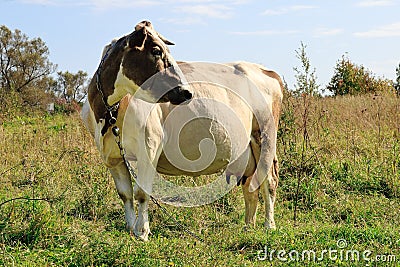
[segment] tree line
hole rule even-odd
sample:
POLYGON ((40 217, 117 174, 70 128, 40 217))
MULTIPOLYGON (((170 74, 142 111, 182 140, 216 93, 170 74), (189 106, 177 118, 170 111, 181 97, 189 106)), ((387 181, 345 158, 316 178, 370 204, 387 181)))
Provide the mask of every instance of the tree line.
MULTIPOLYGON (((49 50, 42 38, 30 38, 18 29, 13 31, 3 25, 0 28, 0 103, 0 109, 1 113, 13 110, 29 111, 34 110, 44 110, 49 103, 55 103, 56 111, 71 112, 79 109, 80 104, 85 100, 87 93, 87 88, 90 81, 87 72, 81 71, 74 73, 67 71, 57 71, 57 65, 49 61, 49 50)), ((295 94, 321 95, 321 90, 335 96, 350 94, 352 95, 372 92, 395 90, 400 96, 400 63, 396 70, 397 79, 394 81, 377 77, 363 66, 353 63, 345 54, 338 60, 334 70, 334 74, 329 84, 322 90, 317 81, 316 70, 311 67, 310 61, 306 53, 306 46, 302 42, 300 47, 296 52, 296 57, 301 61, 301 67, 294 67, 296 84, 293 90, 295 94)))
POLYGON ((321 85, 317 83, 316 69, 311 67, 310 60, 306 52, 307 47, 302 41, 300 47, 296 52, 295 50, 297 59, 301 62, 300 67, 294 67, 296 81, 293 92, 295 96, 304 94, 312 96, 331 95, 335 96, 352 95, 371 93, 395 92, 400 96, 400 63, 396 70, 396 75, 397 77, 395 81, 377 76, 362 65, 359 65, 353 62, 349 59, 348 55, 344 55, 338 60, 334 69, 334 73, 329 83, 325 88, 321 88, 321 85))
POLYGON ((79 105, 86 97, 89 80, 87 72, 79 71, 75 73, 67 71, 57 71, 57 65, 49 61, 49 50, 44 41, 40 38, 30 38, 19 30, 12 31, 3 24, 0 28, 0 101, 2 104, 0 107, 1 112, 23 111, 44 110, 49 103, 55 103, 55 108, 65 112, 71 112, 78 109, 79 105))

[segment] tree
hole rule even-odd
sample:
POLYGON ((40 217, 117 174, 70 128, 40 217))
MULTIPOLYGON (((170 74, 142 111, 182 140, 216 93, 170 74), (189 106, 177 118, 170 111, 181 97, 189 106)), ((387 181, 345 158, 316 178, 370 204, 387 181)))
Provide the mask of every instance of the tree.
POLYGON ((55 71, 56 65, 52 64, 48 58, 49 54, 49 50, 43 41, 39 38, 30 39, 18 29, 13 32, 4 25, 0 27, 0 77, 1 95, 17 93, 22 101, 32 106, 40 104, 42 102, 45 92, 48 88, 51 78, 48 76, 55 71))
POLYGON ((81 70, 74 74, 68 71, 64 72, 59 71, 57 74, 58 75, 57 80, 55 84, 54 91, 57 97, 63 99, 67 103, 71 103, 73 102, 80 103, 86 98, 87 94, 88 78, 88 74, 81 70))
POLYGON ((301 110, 301 115, 298 121, 294 120, 290 120, 299 125, 299 129, 302 133, 301 147, 300 152, 295 148, 293 155, 297 156, 298 162, 296 168, 299 170, 295 172, 297 179, 297 183, 295 192, 293 220, 296 222, 300 192, 303 184, 312 184, 308 181, 313 178, 306 173, 306 159, 310 146, 310 141, 308 132, 310 121, 310 111, 313 104, 313 96, 318 95, 319 86, 317 83, 316 70, 311 68, 311 64, 306 52, 306 46, 302 41, 299 49, 295 50, 296 56, 301 62, 301 67, 294 67, 296 81, 294 94, 301 98, 301 101, 296 108, 301 110))
POLYGON ((398 96, 399 95, 400 97, 400 62, 399 65, 396 69, 396 73, 397 77, 395 82, 394 85, 395 90, 398 96))
POLYGON ((353 95, 364 93, 373 92, 393 90, 390 80, 375 77, 373 73, 364 68, 364 66, 360 65, 356 65, 355 63, 351 62, 349 58, 343 55, 341 59, 337 63, 335 69, 334 74, 327 88, 330 91, 336 96, 339 95, 344 95, 348 94, 353 95))
POLYGON ((301 62, 301 68, 295 67, 293 68, 296 73, 295 75, 296 81, 295 89, 295 93, 299 95, 306 94, 311 96, 318 95, 319 86, 317 83, 316 69, 311 69, 310 61, 306 53, 307 46, 301 41, 301 47, 297 50, 295 50, 296 54, 296 58, 298 58, 301 62))

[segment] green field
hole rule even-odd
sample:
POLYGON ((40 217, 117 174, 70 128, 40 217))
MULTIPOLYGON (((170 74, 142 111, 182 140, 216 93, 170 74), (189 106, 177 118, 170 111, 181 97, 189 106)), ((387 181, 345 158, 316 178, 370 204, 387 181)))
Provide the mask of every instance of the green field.
POLYGON ((152 233, 148 243, 137 240, 124 230, 123 206, 116 191, 110 174, 102 163, 93 141, 80 121, 78 114, 64 115, 0 116, 0 266, 400 266, 400 98, 393 95, 365 95, 332 98, 286 97, 278 138, 278 155, 280 159, 280 174, 275 219, 278 230, 266 231, 263 227, 263 205, 259 206, 259 215, 256 228, 244 230, 244 205, 240 186, 215 203, 197 208, 180 208, 164 206, 171 214, 167 217, 155 204, 150 204, 150 217, 152 233), (176 218, 182 225, 202 238, 204 242, 198 240, 184 232, 169 216, 176 218), (293 217, 296 209, 296 222, 293 217))

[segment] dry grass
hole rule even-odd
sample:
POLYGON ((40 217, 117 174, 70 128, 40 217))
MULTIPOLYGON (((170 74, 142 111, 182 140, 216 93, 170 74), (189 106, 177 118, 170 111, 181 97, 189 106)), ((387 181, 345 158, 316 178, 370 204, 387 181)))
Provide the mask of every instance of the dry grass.
MULTIPOLYGON (((282 262, 275 256, 273 262, 257 260, 257 251, 265 248, 292 250, 315 250, 334 249, 338 239, 346 239, 350 249, 372 250, 374 254, 397 255, 397 264, 400 260, 400 236, 398 223, 400 219, 400 99, 392 95, 375 96, 366 95, 354 97, 322 98, 286 98, 279 136, 279 153, 281 168, 281 176, 276 213, 277 231, 265 233, 260 218, 256 229, 243 233, 244 206, 240 188, 235 188, 232 192, 213 204, 196 208, 168 208, 187 227, 205 239, 205 244, 186 235, 154 206, 149 206, 153 232, 149 244, 137 241, 124 231, 123 209, 108 171, 103 165, 93 142, 77 116, 27 116, 3 118, 0 128, 0 185, 0 203, 13 198, 30 198, 45 199, 40 201, 16 200, 0 206, 0 266, 269 266, 322 266, 365 266, 365 261, 333 261, 327 257, 321 262, 282 262), (298 207, 297 222, 293 222, 294 206, 298 207)), ((388 266, 383 262, 374 262, 375 266, 388 266)))

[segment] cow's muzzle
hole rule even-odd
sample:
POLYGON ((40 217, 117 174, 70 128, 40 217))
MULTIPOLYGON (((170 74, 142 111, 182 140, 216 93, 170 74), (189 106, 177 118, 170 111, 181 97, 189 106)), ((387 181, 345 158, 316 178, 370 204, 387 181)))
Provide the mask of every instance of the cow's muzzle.
POLYGON ((178 105, 183 103, 192 99, 193 95, 192 94, 187 88, 186 86, 177 86, 166 93, 163 97, 166 101, 168 101, 175 105, 178 105))

